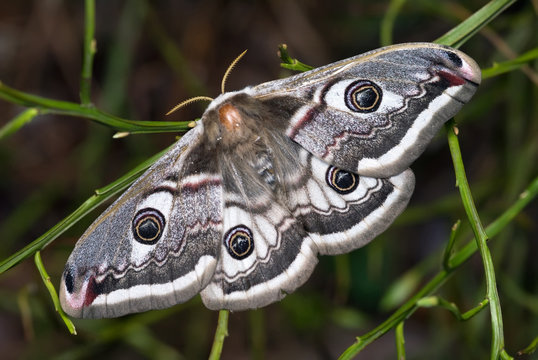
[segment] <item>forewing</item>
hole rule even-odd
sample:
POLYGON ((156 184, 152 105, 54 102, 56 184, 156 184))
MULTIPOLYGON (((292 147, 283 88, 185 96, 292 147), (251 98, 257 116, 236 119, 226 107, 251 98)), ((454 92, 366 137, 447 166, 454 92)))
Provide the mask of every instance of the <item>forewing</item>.
POLYGON ((95 318, 120 316, 129 313, 168 307, 188 300, 206 286, 213 274, 218 258, 222 224, 222 193, 221 180, 215 164, 204 150, 201 141, 203 126, 199 125, 184 136, 91 225, 79 241, 68 260, 60 285, 60 298, 63 309, 71 316, 95 318))
POLYGON ((377 177, 388 177, 403 172, 422 152, 444 122, 455 115, 474 93, 480 81, 480 69, 473 60, 461 52, 444 46, 422 43, 399 45, 383 48, 288 78, 259 85, 250 89, 250 94, 275 111, 275 117, 290 119, 284 124, 279 124, 290 138, 317 157, 340 168, 363 175, 377 177))

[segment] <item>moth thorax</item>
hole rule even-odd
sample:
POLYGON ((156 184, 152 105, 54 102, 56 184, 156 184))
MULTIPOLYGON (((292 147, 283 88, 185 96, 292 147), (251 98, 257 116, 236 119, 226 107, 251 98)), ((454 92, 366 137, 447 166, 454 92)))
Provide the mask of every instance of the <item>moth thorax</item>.
POLYGON ((234 131, 241 127, 243 120, 239 111, 235 106, 229 103, 220 106, 218 111, 220 123, 230 132, 234 131))

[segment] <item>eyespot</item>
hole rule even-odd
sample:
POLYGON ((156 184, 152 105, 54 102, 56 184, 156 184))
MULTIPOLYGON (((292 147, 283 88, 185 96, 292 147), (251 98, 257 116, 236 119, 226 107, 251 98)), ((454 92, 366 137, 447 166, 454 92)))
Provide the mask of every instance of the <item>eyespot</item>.
POLYGON ((461 58, 455 53, 451 51, 445 51, 446 54, 450 61, 454 64, 459 68, 461 68, 463 64, 463 62, 461 58))
POLYGON ((347 107, 354 112, 367 113, 377 110, 380 105, 382 97, 382 92, 381 88, 372 82, 367 80, 359 80, 349 84, 345 91, 345 102, 347 107))
POLYGON ((333 166, 330 166, 327 171, 326 176, 326 181, 329 186, 333 189, 340 194, 348 194, 354 191, 357 187, 359 182, 358 175, 353 173, 342 170, 333 166))
POLYGON ((253 238, 251 230, 247 227, 243 225, 238 225, 227 232, 224 237, 224 243, 230 255, 235 259, 241 260, 249 256, 253 251, 254 247, 253 238))
POLYGON ((165 224, 165 218, 161 212, 152 208, 144 208, 137 213, 133 219, 132 226, 133 235, 135 240, 142 244, 151 245, 155 244, 161 237, 165 224))
POLYGON ((68 292, 68 293, 72 294, 74 289, 74 278, 73 276, 71 267, 66 267, 65 271, 64 272, 64 279, 65 287, 68 292))

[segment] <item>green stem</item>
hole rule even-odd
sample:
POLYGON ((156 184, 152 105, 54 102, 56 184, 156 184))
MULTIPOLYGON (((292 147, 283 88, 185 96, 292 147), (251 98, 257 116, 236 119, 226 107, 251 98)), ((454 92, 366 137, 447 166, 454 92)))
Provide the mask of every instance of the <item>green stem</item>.
POLYGON ((536 336, 533 340, 525 349, 518 351, 518 356, 527 355, 533 354, 538 348, 538 336, 536 336))
POLYGON ((441 297, 437 296, 431 296, 420 299, 416 304, 421 307, 429 308, 437 306, 441 307, 451 312, 458 320, 463 321, 468 320, 484 309, 490 302, 486 299, 485 299, 479 303, 479 305, 473 308, 462 314, 458 307, 453 303, 446 300, 441 297))
MULTIPOLYGON (((398 323, 407 318, 417 309, 419 300, 423 298, 431 295, 450 278, 451 274, 473 255, 477 250, 477 246, 476 241, 472 240, 460 250, 456 252, 453 256, 448 269, 443 269, 437 274, 413 296, 407 301, 386 320, 375 328, 367 333, 357 338, 356 342, 346 349, 339 358, 340 360, 351 359, 365 347, 395 327, 398 323)), ((536 177, 513 205, 486 228, 488 234, 492 237, 498 233, 528 204, 538 195, 538 177, 536 177)))
POLYGON ((39 115, 39 111, 35 108, 28 108, 15 117, 0 128, 0 140, 14 133, 27 123, 34 119, 35 117, 39 115))
POLYGON ((443 268, 448 269, 450 268, 450 259, 453 251, 453 247, 455 243, 456 236, 460 227, 461 222, 459 219, 453 226, 451 230, 451 234, 450 235, 449 240, 443 254, 443 268))
POLYGON ((404 321, 402 321, 396 326, 395 333, 396 342, 397 358, 399 360, 405 360, 406 358, 405 349, 404 328, 404 321))
POLYGON ((380 33, 380 40, 381 46, 387 46, 392 44, 393 40, 392 35, 395 21, 398 14, 401 8, 404 4, 406 0, 391 0, 383 18, 381 22, 380 33))
POLYGON ((459 47, 490 22, 515 2, 517 0, 492 0, 464 21, 439 38, 434 41, 437 43, 447 45, 454 47, 459 47))
POLYGON ((516 58, 502 62, 495 62, 490 68, 482 69, 482 80, 493 77, 512 71, 521 67, 525 65, 529 65, 530 63, 538 58, 538 46, 520 55, 516 58))
POLYGON ((91 105, 81 105, 71 102, 51 99, 25 93, 12 88, 0 82, 0 97, 17 104, 28 107, 34 107, 39 109, 41 113, 48 113, 87 118, 115 129, 118 131, 125 131, 131 133, 143 133, 172 132, 185 131, 189 129, 188 122, 169 122, 147 121, 136 121, 124 119, 104 112, 91 105))
POLYGON ((461 315, 461 321, 465 321, 473 317, 484 309, 489 303, 488 299, 485 299, 479 303, 479 305, 474 308, 473 308, 462 314, 461 315))
POLYGON ((47 272, 42 261, 39 250, 35 254, 34 258, 36 266, 45 285, 50 295, 54 305, 55 309, 63 320, 69 331, 73 335, 77 334, 74 324, 72 322, 65 313, 61 307, 57 293, 54 286, 51 282, 50 277, 47 272))
POLYGON ((280 65, 284 68, 296 71, 304 72, 313 69, 313 67, 309 65, 303 63, 298 60, 291 57, 288 52, 286 44, 280 44, 278 53, 280 58, 282 62, 280 65))
POLYGON ((95 0, 85 0, 85 29, 83 49, 83 59, 81 75, 80 90, 81 105, 89 105, 91 102, 91 85, 93 60, 96 50, 96 43, 94 38, 95 28, 95 0))
POLYGON ((224 340, 228 335, 228 329, 229 310, 220 310, 219 313, 218 322, 213 344, 209 358, 209 360, 216 360, 220 359, 223 347, 224 340))
POLYGON ((32 242, 22 249, 0 262, 0 274, 1 274, 25 259, 31 256, 36 252, 41 250, 53 241, 87 214, 100 205, 129 186, 135 180, 152 164, 168 150, 168 148, 145 161, 114 182, 102 188, 95 191, 95 194, 88 199, 73 212, 54 226, 44 234, 32 242))
POLYGON ((504 348, 503 319, 497 289, 494 268, 492 258, 486 243, 488 237, 483 227, 473 200, 469 185, 466 176, 458 140, 455 130, 455 124, 453 119, 445 124, 448 135, 448 141, 456 175, 457 185, 459 189, 463 204, 465 210, 475 237, 476 242, 483 261, 486 279, 486 296, 490 303, 490 310, 492 326, 492 346, 491 359, 496 360, 504 348))

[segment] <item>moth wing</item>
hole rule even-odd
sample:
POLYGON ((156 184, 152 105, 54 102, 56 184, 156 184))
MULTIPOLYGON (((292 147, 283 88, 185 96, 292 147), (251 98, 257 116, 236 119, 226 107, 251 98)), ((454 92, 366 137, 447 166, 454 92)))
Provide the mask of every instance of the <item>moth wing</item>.
POLYGON ((407 169, 401 173, 385 178, 374 178, 356 174, 336 167, 316 158, 306 151, 301 149, 300 155, 301 161, 305 169, 303 179, 296 181, 297 186, 290 187, 286 200, 287 206, 293 214, 303 225, 309 236, 313 241, 320 254, 327 255, 343 254, 364 246, 385 230, 406 207, 414 189, 415 178, 411 170, 407 169))
POLYGON ((204 160, 203 146, 199 146, 203 129, 201 123, 186 134, 97 219, 81 237, 68 260, 61 280, 60 297, 62 307, 70 316, 91 318, 116 317, 129 313, 168 307, 185 301, 197 294, 211 280, 219 255, 218 251, 221 235, 221 202, 222 194, 221 179, 213 164, 204 160))
POLYGON ((444 122, 455 115, 474 93, 480 81, 480 69, 472 59, 460 51, 444 46, 426 43, 410 43, 382 48, 284 79, 261 84, 250 89, 250 94, 275 110, 275 117, 290 119, 283 124, 278 124, 291 139, 319 158, 340 168, 363 175, 375 177, 388 177, 403 172, 422 152, 444 122))
POLYGON ((291 154, 287 159, 275 155, 279 169, 271 169, 277 176, 281 189, 272 189, 268 186, 272 181, 263 181, 238 161, 229 161, 230 170, 223 170, 223 178, 227 178, 226 174, 241 174, 227 179, 225 185, 223 219, 223 240, 221 252, 213 279, 201 293, 204 304, 211 309, 243 310, 261 307, 279 300, 303 284, 310 276, 317 262, 317 254, 337 254, 347 252, 363 246, 388 227, 399 213, 405 208, 413 190, 414 178, 410 169, 398 175, 385 179, 370 178, 348 173, 348 178, 336 168, 314 157, 296 144, 288 140, 288 145, 281 141, 279 149, 273 148, 273 154, 280 152, 291 154))
POLYGON ((243 159, 234 157, 220 163, 224 180, 223 235, 217 267, 212 280, 201 293, 202 300, 209 309, 247 310, 262 307, 281 299, 288 293, 293 291, 307 280, 317 263, 317 250, 302 225, 276 196, 273 190, 243 159))

